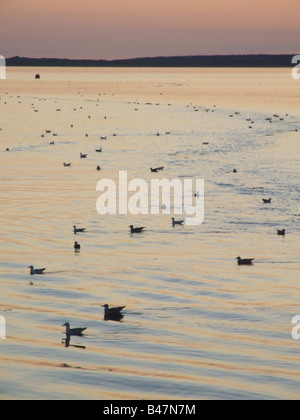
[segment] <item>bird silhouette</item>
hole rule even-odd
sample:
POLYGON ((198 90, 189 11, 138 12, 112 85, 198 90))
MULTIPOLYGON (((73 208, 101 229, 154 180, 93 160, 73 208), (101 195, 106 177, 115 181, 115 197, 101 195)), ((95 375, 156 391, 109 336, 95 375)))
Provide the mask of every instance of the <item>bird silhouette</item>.
POLYGON ((238 266, 239 265, 252 265, 252 260, 253 262, 254 258, 250 259, 243 259, 240 257, 235 258, 237 259, 238 266))
POLYGON ((86 328, 70 328, 70 324, 71 323, 67 322, 61 326, 66 326, 66 334, 69 336, 74 335, 81 336, 83 332, 84 331, 88 328, 84 327, 86 328))
POLYGON ((131 234, 136 233, 141 233, 145 227, 133 227, 133 225, 128 226, 130 227, 131 234))
POLYGON ((184 220, 175 220, 174 216, 173 218, 172 216, 172 226, 174 227, 176 225, 182 225, 184 222, 184 220))
POLYGON ((81 248, 80 244, 76 241, 75 240, 74 247, 75 252, 79 252, 81 248))
POLYGON ((109 305, 107 304, 101 306, 104 307, 104 320, 108 320, 119 321, 125 316, 120 312, 125 308, 125 306, 115 307, 109 308, 109 305))
POLYGON ((73 227, 74 234, 85 232, 86 228, 77 228, 75 224, 73 227))
POLYGON ((30 268, 30 275, 37 275, 44 274, 44 272, 46 269, 47 268, 35 269, 33 265, 32 265, 27 268, 30 268))

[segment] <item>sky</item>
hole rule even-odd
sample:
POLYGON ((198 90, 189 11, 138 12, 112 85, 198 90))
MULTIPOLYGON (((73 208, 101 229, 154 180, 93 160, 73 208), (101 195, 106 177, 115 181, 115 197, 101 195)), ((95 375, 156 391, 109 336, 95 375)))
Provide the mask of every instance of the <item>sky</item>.
POLYGON ((50 0, 0 0, 0 54, 6 58, 14 56, 70 58, 77 59, 117 59, 141 57, 234 54, 278 54, 283 53, 300 54, 300 0, 50 0))

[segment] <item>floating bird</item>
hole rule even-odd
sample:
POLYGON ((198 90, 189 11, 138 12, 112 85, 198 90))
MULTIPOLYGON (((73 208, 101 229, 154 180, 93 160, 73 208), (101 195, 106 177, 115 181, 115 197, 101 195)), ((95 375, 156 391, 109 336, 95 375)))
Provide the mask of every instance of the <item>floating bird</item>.
POLYGON ((87 229, 85 228, 77 228, 75 224, 73 227, 74 234, 81 233, 85 231, 87 229))
POLYGON ((184 222, 184 220, 178 220, 176 221, 173 216, 172 219, 172 226, 174 227, 176 225, 182 225, 184 222))
POLYGON ((235 258, 237 259, 238 266, 239 265, 252 265, 252 260, 253 262, 254 258, 252 259, 243 259, 240 257, 235 258))
POLYGON ((71 163, 64 163, 66 162, 63 163, 64 167, 70 167, 71 165, 71 163))
POLYGON ((87 156, 87 154, 84 154, 80 153, 80 158, 86 158, 87 156))
POLYGON ((7 146, 6 151, 7 152, 11 151, 10 150, 7 146))
POLYGON ((266 204, 271 203, 272 198, 271 200, 271 198, 267 199, 261 199, 264 201, 262 202, 266 204))
POLYGON ((101 170, 101 168, 98 164, 96 169, 98 170, 96 171, 99 171, 101 170))
POLYGON ((233 173, 237 173, 237 170, 235 169, 233 169, 233 173))
POLYGON ((163 165, 162 167, 152 168, 150 168, 151 172, 157 172, 164 169, 163 165))
POLYGON ((71 323, 67 322, 61 326, 66 326, 66 335, 69 336, 74 335, 81 336, 83 332, 83 331, 87 329, 86 327, 84 328, 70 328, 70 324, 71 323))
POLYGON ((53 140, 52 142, 51 140, 50 145, 54 145, 55 144, 53 140))
POLYGON ((131 230, 131 234, 136 233, 141 233, 142 231, 145 227, 135 227, 134 229, 133 225, 131 225, 129 226, 131 230))
POLYGON ((286 230, 284 229, 280 230, 277 230, 277 234, 281 236, 285 236, 285 234, 286 230))
POLYGON ((79 252, 81 247, 79 243, 76 241, 75 240, 74 247, 75 252, 79 252))
POLYGON ((122 317, 121 311, 125 308, 125 306, 109 308, 109 305, 107 304, 101 306, 104 307, 104 317, 107 318, 111 318, 122 317))
POLYGON ((30 275, 32 275, 43 274, 43 273, 46 269, 47 268, 35 269, 33 265, 32 265, 27 268, 30 268, 30 275))
POLYGON ((98 148, 100 149, 95 149, 96 152, 102 152, 102 148, 98 148))

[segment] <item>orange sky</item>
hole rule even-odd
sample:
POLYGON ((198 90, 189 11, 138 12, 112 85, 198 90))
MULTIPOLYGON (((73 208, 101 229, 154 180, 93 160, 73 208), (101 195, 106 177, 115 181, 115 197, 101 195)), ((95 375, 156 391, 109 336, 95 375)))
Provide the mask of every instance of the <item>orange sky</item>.
POLYGON ((269 53, 300 53, 300 0, 121 0, 0 0, 0 54, 8 58, 15 55, 37 57, 52 57, 108 59, 166 55, 226 54, 269 53))

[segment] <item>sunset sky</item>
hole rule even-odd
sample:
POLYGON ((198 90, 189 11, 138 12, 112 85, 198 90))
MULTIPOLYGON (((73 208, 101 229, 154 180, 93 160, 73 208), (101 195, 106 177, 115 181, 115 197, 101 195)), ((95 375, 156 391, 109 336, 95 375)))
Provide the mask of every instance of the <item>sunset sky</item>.
POLYGON ((111 59, 153 56, 272 53, 300 53, 300 0, 141 0, 0 0, 0 54, 7 58, 14 56, 71 58, 84 59, 111 59))

